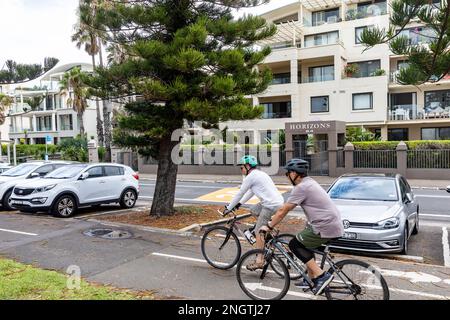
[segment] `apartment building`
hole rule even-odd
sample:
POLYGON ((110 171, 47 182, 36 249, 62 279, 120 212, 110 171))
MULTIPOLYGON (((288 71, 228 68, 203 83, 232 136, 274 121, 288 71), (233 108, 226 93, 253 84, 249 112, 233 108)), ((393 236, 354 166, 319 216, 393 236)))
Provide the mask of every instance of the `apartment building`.
MULTIPOLYGON (((279 29, 273 38, 265 40, 261 45, 268 45, 273 49, 260 68, 270 67, 274 75, 273 82, 264 93, 251 97, 254 105, 264 105, 264 113, 262 119, 247 121, 230 121, 220 125, 231 131, 252 131, 252 142, 260 144, 267 136, 267 130, 285 129, 286 123, 318 121, 344 121, 348 127, 363 126, 376 133, 384 140, 450 139, 450 76, 435 84, 429 83, 417 87, 400 85, 396 81, 398 70, 407 65, 406 57, 393 55, 388 46, 383 44, 367 50, 360 42, 359 36, 364 29, 373 26, 388 28, 390 11, 389 0, 360 1, 356 0, 300 0, 294 3, 266 13, 262 15, 267 21, 275 23, 279 29)), ((427 42, 430 31, 413 20, 403 31, 411 43, 427 42)), ((440 1, 430 0, 436 4, 440 1)))
MULTIPOLYGON (((78 63, 62 64, 60 63, 39 78, 31 81, 21 83, 0 85, 2 92, 13 97, 15 102, 7 112, 7 121, 2 127, 2 140, 14 140, 16 143, 23 142, 27 144, 46 144, 46 136, 50 136, 53 143, 56 144, 63 139, 68 138, 72 138, 79 134, 80 125, 77 118, 77 114, 67 102, 74 92, 61 92, 59 82, 62 80, 64 73, 78 66, 83 71, 90 72, 93 70, 92 65, 84 63, 78 63), (40 104, 32 107, 26 102, 34 98, 38 101, 41 100, 40 104)), ((88 101, 88 107, 85 112, 83 118, 85 130, 88 136, 97 136, 96 129, 96 110, 94 101, 88 101)))

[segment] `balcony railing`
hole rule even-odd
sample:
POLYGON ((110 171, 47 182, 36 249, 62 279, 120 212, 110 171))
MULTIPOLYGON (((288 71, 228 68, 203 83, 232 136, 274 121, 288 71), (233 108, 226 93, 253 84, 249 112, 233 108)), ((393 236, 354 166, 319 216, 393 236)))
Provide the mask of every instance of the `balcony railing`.
POLYGON ((445 108, 441 108, 441 107, 433 109, 413 104, 406 105, 395 105, 391 107, 388 111, 388 117, 389 121, 408 121, 422 119, 433 119, 450 118, 450 106, 445 108))
POLYGON ((303 83, 309 83, 318 82, 331 81, 335 80, 334 74, 323 74, 325 75, 316 76, 312 76, 304 77, 303 79, 303 83))
POLYGON ((385 2, 381 3, 376 3, 363 6, 356 8, 349 9, 347 10, 345 19, 348 20, 352 20, 365 18, 370 17, 383 15, 387 14, 387 4, 388 3, 385 2))
POLYGON ((262 116, 263 119, 276 119, 285 118, 289 118, 291 117, 291 113, 289 112, 281 112, 277 113, 264 113, 262 116))

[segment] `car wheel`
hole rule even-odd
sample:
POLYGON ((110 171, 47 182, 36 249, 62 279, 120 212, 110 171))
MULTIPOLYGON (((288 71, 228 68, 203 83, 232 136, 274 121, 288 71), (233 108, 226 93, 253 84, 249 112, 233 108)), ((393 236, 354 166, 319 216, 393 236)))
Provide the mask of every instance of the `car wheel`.
POLYGON ((404 232, 404 237, 402 246, 402 250, 401 252, 402 254, 407 255, 408 253, 408 231, 407 227, 405 227, 404 232))
POLYGON ((9 190, 4 194, 2 206, 3 206, 3 210, 7 211, 11 211, 15 209, 14 208, 10 206, 9 202, 12 192, 12 190, 9 190))
POLYGON ((121 199, 120 200, 120 204, 121 208, 125 209, 129 209, 134 207, 136 203, 137 199, 137 195, 135 191, 131 189, 127 189, 122 195, 121 199))
POLYGON ((413 235, 417 235, 419 231, 419 209, 418 207, 417 212, 416 219, 414 228, 412 232, 413 235))
POLYGON ((52 214, 57 217, 64 218, 68 218, 72 216, 76 213, 77 209, 76 201, 75 200, 73 196, 69 195, 64 195, 59 198, 58 199, 53 206, 52 210, 52 214))

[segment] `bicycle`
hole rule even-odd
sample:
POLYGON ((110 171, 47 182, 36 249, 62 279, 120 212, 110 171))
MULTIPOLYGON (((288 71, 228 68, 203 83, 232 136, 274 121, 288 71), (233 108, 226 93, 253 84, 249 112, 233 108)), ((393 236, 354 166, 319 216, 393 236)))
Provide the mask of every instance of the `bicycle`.
MULTIPOLYGON (((242 256, 237 266, 236 272, 238 283, 246 295, 255 300, 278 300, 283 298, 289 291, 291 279, 284 263, 275 252, 281 253, 284 257, 308 284, 309 288, 304 289, 305 292, 312 290, 314 284, 305 272, 306 268, 299 260, 294 260, 286 250, 278 236, 278 231, 275 230, 265 235, 268 242, 264 249, 256 249, 249 251, 242 256), (244 267, 251 261, 254 261, 259 254, 264 255, 265 264, 262 270, 250 271, 244 267), (274 264, 282 271, 283 275, 281 275, 273 269, 274 264)), ((329 245, 326 245, 322 251, 318 250, 312 250, 314 253, 322 256, 320 266, 323 271, 326 263, 330 266, 328 272, 334 275, 334 279, 325 289, 323 293, 328 300, 341 299, 350 299, 355 300, 371 298, 369 290, 373 290, 373 294, 380 293, 372 297, 381 300, 389 300, 389 289, 383 276, 372 266, 365 262, 353 259, 342 260, 335 263, 332 259, 330 252, 329 245), (349 276, 353 269, 355 269, 351 276, 349 276), (358 277, 366 277, 361 279, 358 277)), ((304 297, 306 293, 299 293, 293 290, 290 294, 304 297)))
MULTIPOLYGON (((226 226, 214 226, 206 230, 201 241, 201 248, 203 256, 208 263, 215 268, 225 270, 230 269, 237 264, 241 256, 242 247, 238 237, 238 235, 245 238, 252 246, 253 244, 245 235, 239 226, 244 224, 238 221, 251 216, 251 214, 236 216, 235 210, 231 210, 232 217, 227 221, 224 222, 226 226)), ((288 245, 289 242, 294 236, 290 234, 282 234, 278 237, 283 240, 283 245, 293 261, 297 259, 289 250, 288 245)), ((291 267, 291 262, 286 260, 285 263, 285 267, 289 270, 291 270, 290 277, 293 280, 299 279, 302 276, 291 267)), ((272 269, 280 275, 283 275, 283 271, 275 266, 272 269)), ((224 217, 228 215, 218 210, 219 214, 224 217)), ((280 255, 280 259, 284 259, 284 257, 280 255)))

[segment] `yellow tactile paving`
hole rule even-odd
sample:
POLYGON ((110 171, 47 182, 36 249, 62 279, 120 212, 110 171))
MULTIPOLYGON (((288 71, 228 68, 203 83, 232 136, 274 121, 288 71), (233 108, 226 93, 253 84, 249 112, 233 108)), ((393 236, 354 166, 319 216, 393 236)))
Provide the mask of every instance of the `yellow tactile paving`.
MULTIPOLYGON (((197 200, 207 201, 220 202, 230 202, 234 196, 238 193, 239 189, 238 187, 233 187, 231 188, 224 188, 208 194, 202 196, 196 199, 197 200)), ((277 186, 277 188, 281 194, 288 192, 293 188, 289 186, 277 186)), ((247 203, 248 204, 256 204, 260 201, 259 200, 258 198, 254 196, 254 197, 250 199, 247 203)))

